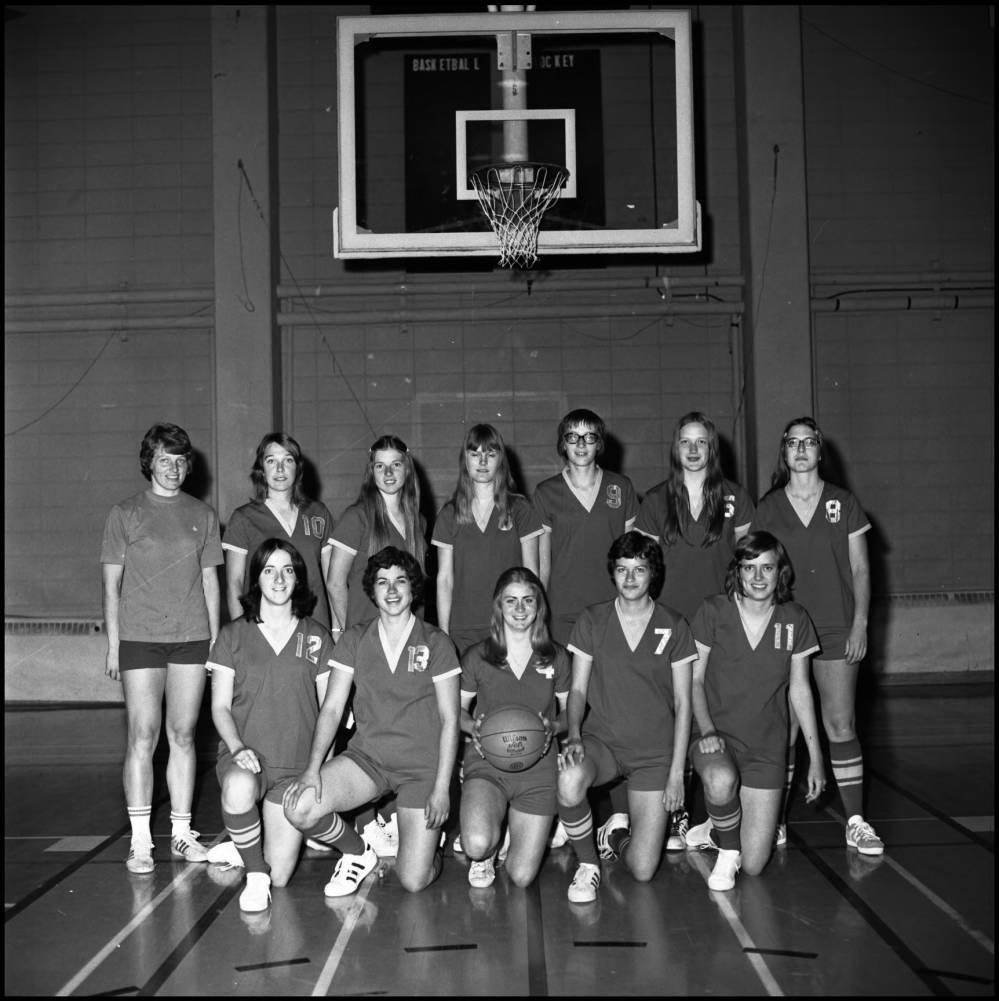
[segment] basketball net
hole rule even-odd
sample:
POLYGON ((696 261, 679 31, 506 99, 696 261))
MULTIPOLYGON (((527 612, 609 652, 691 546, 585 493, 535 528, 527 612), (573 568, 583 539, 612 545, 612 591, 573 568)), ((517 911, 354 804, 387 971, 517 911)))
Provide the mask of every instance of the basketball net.
POLYGON ((558 199, 569 174, 559 165, 526 162, 493 164, 477 168, 471 174, 471 181, 481 206, 499 241, 501 253, 500 267, 532 268, 537 259, 538 232, 543 215, 558 199))

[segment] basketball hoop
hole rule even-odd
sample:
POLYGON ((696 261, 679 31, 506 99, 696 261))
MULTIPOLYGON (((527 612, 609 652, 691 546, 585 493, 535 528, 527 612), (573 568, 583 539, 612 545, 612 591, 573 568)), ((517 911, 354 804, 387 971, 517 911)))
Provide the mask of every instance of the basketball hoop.
POLYGON ((501 250, 500 265, 506 267, 531 268, 537 259, 537 245, 539 226, 544 213, 558 199, 568 175, 565 169, 557 165, 524 161, 517 163, 490 164, 472 170, 470 177, 482 209, 498 238, 501 250))

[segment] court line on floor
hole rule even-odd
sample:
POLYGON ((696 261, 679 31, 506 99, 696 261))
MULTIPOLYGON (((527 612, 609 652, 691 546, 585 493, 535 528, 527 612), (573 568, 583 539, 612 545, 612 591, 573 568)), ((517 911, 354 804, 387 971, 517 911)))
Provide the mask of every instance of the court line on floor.
POLYGON ((326 996, 348 945, 359 917, 364 909, 364 904, 373 886, 378 882, 379 878, 375 873, 364 881, 352 899, 351 905, 343 921, 342 926, 311 993, 312 996, 326 996))
MULTIPOLYGON (((718 906, 742 948, 743 954, 756 973, 768 995, 774 997, 784 997, 784 992, 762 958, 754 941, 743 925, 726 893, 708 890, 713 902, 718 906)), ((711 872, 711 867, 705 858, 703 852, 689 852, 688 857, 693 855, 693 863, 706 882, 711 872)))
POLYGON ((536 877, 528 886, 524 895, 525 901, 525 919, 523 923, 526 938, 528 997, 548 996, 548 979, 545 949, 545 942, 539 881, 536 877))
MULTIPOLYGON (((882 857, 884 862, 955 923, 966 934, 988 951, 990 955, 994 955, 994 942, 988 935, 975 928, 954 908, 890 855, 887 850, 882 857)), ((826 812, 836 819, 838 823, 845 825, 845 818, 831 807, 826 807, 826 812)))

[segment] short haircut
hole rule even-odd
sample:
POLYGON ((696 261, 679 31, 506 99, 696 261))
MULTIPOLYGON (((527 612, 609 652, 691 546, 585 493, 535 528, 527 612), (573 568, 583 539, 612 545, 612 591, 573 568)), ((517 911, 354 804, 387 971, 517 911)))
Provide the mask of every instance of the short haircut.
POLYGON ((417 605, 422 598, 425 581, 425 576, 418 560, 409 552, 393 546, 386 546, 368 559, 362 580, 363 590, 370 600, 374 603, 374 584, 379 571, 396 566, 403 570, 409 580, 413 597, 412 605, 417 605))
POLYGON ((767 531, 758 530, 749 532, 736 540, 733 556, 726 573, 725 584, 725 592, 731 600, 735 594, 744 595, 744 590, 739 570, 742 563, 756 559, 768 552, 774 552, 777 557, 777 587, 775 593, 775 602, 781 604, 793 600, 794 571, 786 549, 776 537, 767 531))
POLYGON ((597 452, 598 457, 603 453, 606 434, 606 425, 601 417, 589 409, 579 408, 571 411, 563 417, 559 425, 557 433, 557 452, 562 459, 567 459, 567 454, 563 437, 573 425, 582 424, 591 428, 599 436, 597 452))
POLYGON ((665 567, 662 551, 658 541, 635 530, 630 530, 616 539, 608 552, 607 563, 608 573, 613 581, 615 567, 618 560, 627 559, 641 559, 648 563, 651 574, 651 580, 649 592, 653 599, 657 599, 663 586, 665 575, 665 567))
POLYGON ((143 438, 140 448, 140 468, 143 475, 147 480, 151 480, 153 458, 158 447, 162 447, 166 454, 179 455, 186 458, 189 468, 193 460, 193 446, 187 433, 183 428, 171 423, 158 423, 150 427, 143 438))
POLYGON ((309 585, 307 565, 297 548, 288 541, 277 538, 269 538, 260 543, 250 558, 248 574, 248 591, 239 598, 246 619, 257 622, 261 621, 260 613, 261 593, 259 578, 271 556, 277 551, 283 551, 289 555, 295 576, 295 584, 292 595, 292 610, 294 615, 300 618, 311 615, 317 600, 309 585))

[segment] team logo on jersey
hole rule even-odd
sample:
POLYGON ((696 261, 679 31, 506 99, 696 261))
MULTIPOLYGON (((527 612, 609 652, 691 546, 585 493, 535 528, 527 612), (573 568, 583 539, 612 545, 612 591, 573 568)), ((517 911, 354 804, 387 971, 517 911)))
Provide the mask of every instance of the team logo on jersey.
POLYGON ((723 499, 725 503, 724 512, 724 517, 728 519, 733 517, 735 513, 735 495, 725 495, 723 499))
POLYGON ((613 509, 621 508, 622 502, 622 494, 620 486, 613 484, 607 487, 606 492, 606 502, 607 506, 613 509))
POLYGON ((552 665, 546 666, 539 666, 535 668, 536 673, 542 676, 547 680, 553 680, 555 671, 552 665))
POLYGON ((427 645, 408 646, 408 661, 407 670, 410 672, 425 672, 429 665, 429 649, 427 645))
POLYGON ((825 515, 827 522, 834 524, 839 523, 841 516, 841 501, 834 499, 827 501, 825 505, 825 515))

